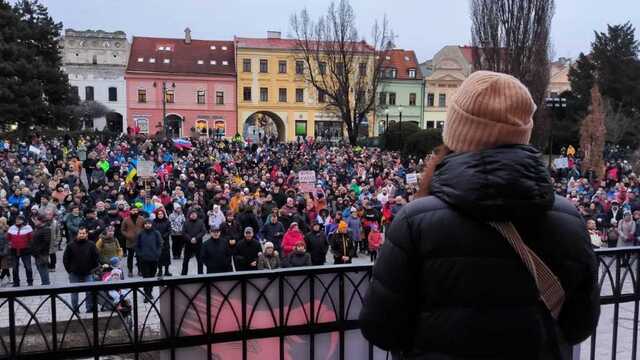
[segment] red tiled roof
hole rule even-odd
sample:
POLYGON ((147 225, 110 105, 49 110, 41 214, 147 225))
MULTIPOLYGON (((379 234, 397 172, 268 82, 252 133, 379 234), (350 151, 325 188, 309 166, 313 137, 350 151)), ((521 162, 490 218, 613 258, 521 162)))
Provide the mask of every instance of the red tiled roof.
POLYGON ((477 47, 467 46, 461 46, 459 47, 463 55, 468 63, 473 66, 475 63, 475 51, 477 47))
MULTIPOLYGON (((298 41, 295 39, 269 38, 246 38, 236 37, 236 43, 238 48, 266 49, 287 50, 294 50, 298 49, 298 41)), ((362 47, 358 50, 367 51, 373 51, 373 48, 365 42, 359 42, 355 43, 362 47)))
POLYGON ((133 37, 129 59, 126 72, 155 72, 179 74, 218 75, 236 75, 234 41, 198 40, 191 40, 190 44, 185 43, 183 39, 140 37, 133 37), (159 47, 169 47, 171 51, 160 50, 159 47), (155 62, 151 63, 149 58, 154 58, 155 62), (165 63, 164 59, 169 59, 169 63, 165 63), (200 59, 203 64, 197 64, 200 59), (215 45, 215 50, 211 48, 215 45), (140 57, 143 61, 139 62, 140 57), (215 64, 210 63, 214 60, 215 64), (223 64, 226 60, 227 65, 223 64))
POLYGON ((403 80, 413 80, 417 79, 419 80, 423 78, 414 50, 393 49, 385 52, 385 58, 382 66, 386 68, 395 68, 397 71, 397 75, 396 79, 403 80), (415 78, 409 78, 409 69, 415 69, 416 73, 415 78), (390 59, 386 60, 387 55, 390 59))

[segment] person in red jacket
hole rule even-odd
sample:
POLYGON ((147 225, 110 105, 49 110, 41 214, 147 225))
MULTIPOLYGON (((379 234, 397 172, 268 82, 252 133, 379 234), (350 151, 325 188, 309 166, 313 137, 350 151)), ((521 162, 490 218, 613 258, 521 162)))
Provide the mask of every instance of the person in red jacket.
POLYGON ((304 241, 304 236, 300 231, 296 222, 293 222, 283 237, 282 244, 283 257, 287 257, 294 249, 296 245, 299 241, 304 241))
POLYGON ((21 260, 26 272, 28 286, 33 286, 33 275, 31 259, 30 245, 32 238, 33 230, 31 226, 25 223, 25 219, 23 215, 18 215, 14 225, 10 227, 7 233, 10 248, 13 267, 13 287, 20 287, 19 268, 19 263, 21 260))

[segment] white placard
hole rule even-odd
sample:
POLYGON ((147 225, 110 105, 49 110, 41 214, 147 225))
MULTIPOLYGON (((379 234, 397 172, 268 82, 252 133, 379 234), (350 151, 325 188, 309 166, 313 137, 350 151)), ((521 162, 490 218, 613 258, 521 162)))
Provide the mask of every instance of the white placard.
POLYGON ((31 152, 37 155, 40 155, 41 151, 38 147, 31 145, 29 147, 29 152, 31 152))
POLYGON ((556 169, 561 169, 568 168, 568 158, 566 157, 561 157, 554 160, 554 165, 556 169))
POLYGON ((147 161, 139 160, 136 167, 137 176, 141 178, 149 178, 154 176, 153 168, 155 164, 151 161, 147 161))
POLYGON ((410 174, 406 174, 406 183, 409 184, 414 184, 418 182, 418 174, 416 173, 408 173, 410 174))
POLYGON ((304 192, 311 192, 315 189, 316 177, 315 171, 301 171, 298 173, 298 177, 300 188, 300 190, 304 192))

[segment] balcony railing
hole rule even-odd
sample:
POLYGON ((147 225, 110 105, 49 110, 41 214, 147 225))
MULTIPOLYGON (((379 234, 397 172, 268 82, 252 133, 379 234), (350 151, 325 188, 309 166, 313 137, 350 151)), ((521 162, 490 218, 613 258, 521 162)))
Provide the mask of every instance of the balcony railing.
MULTIPOLYGON (((357 319, 371 274, 371 265, 344 265, 255 272, 236 273, 74 285, 0 290, 0 358, 41 359, 85 358, 118 355, 134 358, 174 359, 180 358, 236 359, 387 359, 388 355, 367 342, 359 332, 357 319), (86 297, 81 293, 79 310, 72 310, 69 294, 86 292, 96 305, 90 313, 83 313, 86 297), (110 300, 117 290, 131 305, 112 306, 110 300), (146 299, 144 288, 153 286, 153 299, 146 299)), ((577 348, 576 357, 583 359, 636 359, 638 334, 640 247, 599 250, 602 317, 594 336, 577 348)))

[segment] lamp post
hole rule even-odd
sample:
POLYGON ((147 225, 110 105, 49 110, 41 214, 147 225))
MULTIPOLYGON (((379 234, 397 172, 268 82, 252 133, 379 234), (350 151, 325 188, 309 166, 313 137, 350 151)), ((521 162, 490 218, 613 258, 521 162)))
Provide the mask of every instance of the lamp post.
POLYGON ((402 114, 403 108, 401 107, 398 108, 399 114, 399 128, 400 136, 401 156, 403 153, 403 142, 402 123, 402 114))
MULTIPOLYGON (((163 79, 162 86, 162 100, 163 122, 163 129, 166 137, 167 135, 168 137, 169 129, 169 128, 166 117, 166 103, 167 85, 167 81, 163 79)), ((171 85, 171 89, 175 89, 176 86, 174 81, 171 85)), ((153 86, 156 87, 156 83, 154 81, 153 86)))

